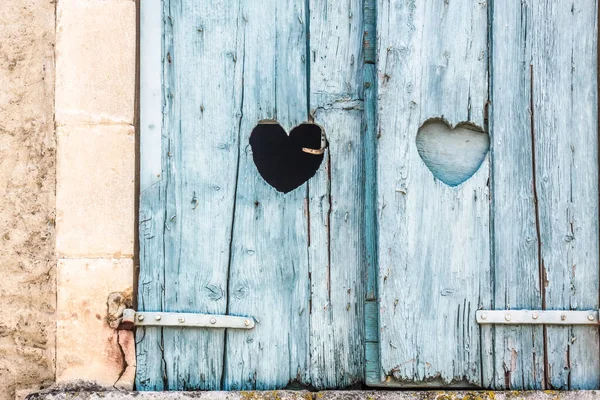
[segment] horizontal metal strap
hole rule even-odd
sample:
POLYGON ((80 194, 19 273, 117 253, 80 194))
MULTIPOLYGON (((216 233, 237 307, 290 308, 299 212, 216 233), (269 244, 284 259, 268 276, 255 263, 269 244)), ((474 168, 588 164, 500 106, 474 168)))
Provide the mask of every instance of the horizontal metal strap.
POLYGON ((250 317, 244 317, 224 315, 201 314, 195 313, 152 312, 137 312, 131 309, 125 309, 123 313, 123 323, 138 326, 182 327, 213 328, 244 329, 252 329, 255 325, 254 319, 250 317))
POLYGON ((476 319, 479 324, 530 325, 534 324, 537 325, 543 324, 552 325, 599 325, 599 310, 583 311, 539 310, 478 310, 476 313, 476 319))

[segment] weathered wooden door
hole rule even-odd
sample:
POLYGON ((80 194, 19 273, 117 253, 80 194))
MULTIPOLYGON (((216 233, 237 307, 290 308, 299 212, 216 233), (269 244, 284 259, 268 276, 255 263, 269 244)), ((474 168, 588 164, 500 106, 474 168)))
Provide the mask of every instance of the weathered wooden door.
POLYGON ((599 293, 598 194, 597 3, 593 0, 558 1, 379 0, 377 4, 377 185, 375 218, 378 234, 378 275, 372 274, 371 288, 377 283, 377 294, 367 301, 367 315, 379 315, 367 320, 367 366, 369 383, 393 386, 481 387, 499 389, 538 389, 599 388, 600 371, 598 326, 477 326, 475 310, 597 310, 599 293), (468 121, 490 134, 490 152, 482 159, 479 152, 486 144, 472 132, 448 128, 468 121))
POLYGON ((600 348, 597 326, 477 325, 476 310, 597 310, 599 293, 597 38, 597 6, 594 0, 473 1, 469 0, 238 0, 142 0, 141 5, 141 119, 140 268, 138 306, 139 310, 248 316, 257 322, 253 330, 146 327, 137 329, 137 388, 141 390, 208 389, 340 388, 363 384, 396 387, 473 387, 499 389, 599 388, 600 348), (323 128, 329 144, 316 174, 299 188, 283 194, 265 182, 256 164, 251 135, 258 123, 279 123, 287 132, 307 121, 323 128))
POLYGON ((254 318, 257 326, 251 331, 181 328, 139 328, 137 335, 137 387, 141 390, 193 389, 265 389, 299 385, 321 388, 346 387, 363 381, 364 359, 364 275, 363 212, 365 176, 363 161, 362 41, 363 37, 362 1, 196 0, 143 0, 141 18, 141 131, 140 268, 138 308, 142 310, 241 315, 254 318), (275 120, 287 131, 309 120, 324 127, 330 145, 318 172, 308 183, 289 193, 280 193, 263 180, 254 163, 248 137, 260 120, 275 120))

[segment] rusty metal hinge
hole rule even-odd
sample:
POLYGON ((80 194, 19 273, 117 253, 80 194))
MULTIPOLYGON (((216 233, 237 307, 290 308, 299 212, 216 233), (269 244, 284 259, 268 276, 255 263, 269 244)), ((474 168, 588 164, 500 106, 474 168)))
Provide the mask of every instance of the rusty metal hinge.
POLYGON ((210 328, 245 329, 253 329, 255 325, 255 320, 251 317, 190 313, 158 312, 138 312, 132 309, 124 309, 122 323, 126 325, 135 326, 183 327, 210 328))
POLYGON ((556 310, 479 310, 475 313, 478 324, 527 325, 599 325, 599 310, 583 311, 576 311, 570 310, 566 311, 556 310))

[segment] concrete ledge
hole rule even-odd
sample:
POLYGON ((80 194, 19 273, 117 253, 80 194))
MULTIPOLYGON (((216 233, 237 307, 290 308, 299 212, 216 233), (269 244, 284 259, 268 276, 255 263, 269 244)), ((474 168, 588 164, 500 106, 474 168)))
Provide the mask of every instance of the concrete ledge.
POLYGON ((214 400, 252 400, 256 399, 273 400, 352 400, 356 399, 375 400, 506 400, 587 400, 600 399, 600 391, 507 391, 503 392, 485 391, 325 391, 319 392, 297 391, 251 391, 229 392, 136 392, 114 391, 83 391, 72 388, 72 390, 57 388, 27 396, 27 400, 130 400, 184 400, 191 399, 214 400))

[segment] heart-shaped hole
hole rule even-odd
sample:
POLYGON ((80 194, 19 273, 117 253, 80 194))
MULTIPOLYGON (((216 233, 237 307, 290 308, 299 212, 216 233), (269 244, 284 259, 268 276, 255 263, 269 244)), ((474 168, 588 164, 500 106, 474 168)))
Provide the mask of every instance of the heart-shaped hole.
POLYGON ((297 188, 314 176, 323 159, 323 154, 313 154, 303 151, 303 148, 314 149, 319 149, 321 145, 322 128, 318 125, 309 123, 304 123, 293 128, 289 135, 277 122, 260 122, 253 130, 249 139, 253 154, 253 159, 260 174, 266 182, 280 192, 287 193, 297 188))
POLYGON ((480 128, 470 122, 462 122, 453 127, 440 118, 427 120, 420 128, 416 138, 416 144, 418 152, 423 161, 436 178, 450 186, 457 186, 469 179, 479 168, 488 152, 490 143, 489 135, 480 128))

